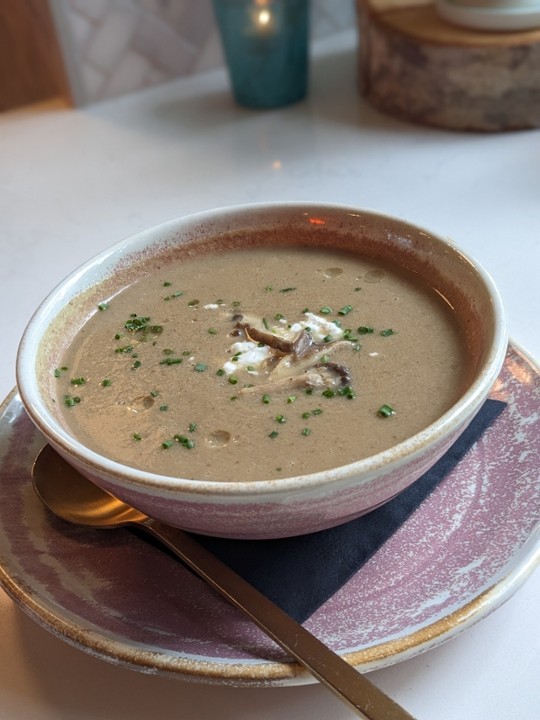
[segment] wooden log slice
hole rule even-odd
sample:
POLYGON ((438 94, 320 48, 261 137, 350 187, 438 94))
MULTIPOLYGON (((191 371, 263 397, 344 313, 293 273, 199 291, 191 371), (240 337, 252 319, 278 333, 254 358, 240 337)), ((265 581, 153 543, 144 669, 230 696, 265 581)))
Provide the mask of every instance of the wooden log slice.
POLYGON ((394 116, 421 124, 457 130, 502 131, 540 127, 540 29, 516 32, 483 32, 451 25, 438 16, 432 2, 418 0, 357 0, 360 33, 359 64, 359 83, 361 92, 377 109, 394 116))

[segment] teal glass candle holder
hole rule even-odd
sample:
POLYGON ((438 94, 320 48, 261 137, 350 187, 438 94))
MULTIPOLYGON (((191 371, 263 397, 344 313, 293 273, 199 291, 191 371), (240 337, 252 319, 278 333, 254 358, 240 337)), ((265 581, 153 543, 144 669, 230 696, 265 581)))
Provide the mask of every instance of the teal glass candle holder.
POLYGON ((308 76, 309 0, 213 0, 214 12, 220 32, 234 97, 240 105, 252 108, 273 108, 287 105, 301 100, 307 94, 308 76))

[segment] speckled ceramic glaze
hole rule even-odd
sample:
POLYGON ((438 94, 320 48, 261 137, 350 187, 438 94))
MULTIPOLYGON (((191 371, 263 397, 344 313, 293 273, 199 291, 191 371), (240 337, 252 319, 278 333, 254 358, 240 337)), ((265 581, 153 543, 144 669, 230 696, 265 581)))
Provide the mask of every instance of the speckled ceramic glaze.
MULTIPOLYGON (((29 420, 15 391, 2 405, 0 421, 0 583, 22 608, 53 633, 98 657, 149 673, 163 673, 209 682, 263 685, 310 682, 312 678, 283 655, 253 624, 176 561, 126 530, 99 531, 71 526, 46 512, 32 490, 31 473, 33 461, 46 440, 29 420)), ((362 671, 379 668, 423 652, 458 634, 495 609, 520 586, 540 560, 540 375, 537 367, 512 345, 490 396, 508 402, 505 410, 429 497, 371 559, 306 622, 306 627, 362 671)))
POLYGON ((444 453, 482 405, 501 368, 507 345, 506 327, 499 294, 488 275, 452 244, 422 229, 396 219, 366 211, 333 205, 287 203, 244 206, 213 211, 176 220, 145 232, 111 248, 71 275, 44 301, 27 328, 20 347, 17 368, 17 383, 22 400, 31 419, 66 460, 94 482, 151 516, 192 531, 226 537, 263 538, 290 536, 324 529, 359 516, 389 500, 417 479, 444 453), (178 246, 189 244, 195 252, 211 239, 232 231, 242 245, 249 245, 271 230, 276 243, 304 244, 308 247, 320 245, 356 250, 383 260, 390 259, 417 273, 444 294, 467 328, 473 356, 474 377, 468 389, 450 410, 428 428, 385 452, 345 466, 309 475, 249 483, 200 481, 154 475, 115 463, 84 447, 62 422, 61 414, 50 399, 55 395, 52 369, 59 366, 66 344, 103 297, 166 262, 178 246))

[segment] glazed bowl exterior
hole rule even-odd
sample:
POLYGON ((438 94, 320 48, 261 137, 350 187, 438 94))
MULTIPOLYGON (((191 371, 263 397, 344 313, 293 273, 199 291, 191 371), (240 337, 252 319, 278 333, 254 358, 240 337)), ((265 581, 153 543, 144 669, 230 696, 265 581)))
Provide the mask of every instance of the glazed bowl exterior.
POLYGON ((351 520, 385 503, 413 483, 442 456, 477 413, 500 372, 507 346, 507 334, 501 298, 492 280, 481 267, 450 242, 410 223, 374 212, 338 205, 292 202, 259 204, 225 208, 180 218, 138 234, 111 247, 82 266, 57 286, 39 307, 29 323, 21 341, 17 362, 17 385, 27 413, 51 445, 78 471, 106 490, 151 516, 196 533, 247 539, 286 537, 320 530, 351 520), (94 311, 105 289, 110 293, 155 265, 178 245, 197 244, 232 230, 248 236, 271 229, 316 244, 320 232, 335 238, 336 246, 365 251, 379 258, 389 258, 415 272, 449 296, 475 347, 473 380, 456 403, 433 424, 390 449, 353 463, 316 473, 274 480, 246 482, 222 482, 162 476, 130 467, 100 455, 83 444, 66 425, 55 402, 53 369, 59 366, 69 341, 94 311))

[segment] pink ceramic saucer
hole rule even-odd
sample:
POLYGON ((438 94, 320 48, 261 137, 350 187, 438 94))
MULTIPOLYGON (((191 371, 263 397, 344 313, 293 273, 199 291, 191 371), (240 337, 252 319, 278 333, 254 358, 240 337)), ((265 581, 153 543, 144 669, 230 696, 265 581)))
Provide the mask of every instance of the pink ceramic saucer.
MULTIPOLYGON (((0 584, 27 613, 58 636, 96 656, 145 672, 159 672, 203 681, 234 684, 273 685, 311 682, 311 678, 238 612, 175 561, 125 530, 103 532, 73 527, 47 514, 34 494, 31 483, 31 466, 44 440, 27 417, 14 391, 0 408, 0 584)), ((515 592, 540 560, 540 369, 512 345, 491 396, 508 402, 508 407, 457 467, 369 562, 305 623, 310 630, 364 672, 389 665, 429 649, 454 636, 491 612, 515 592)))

